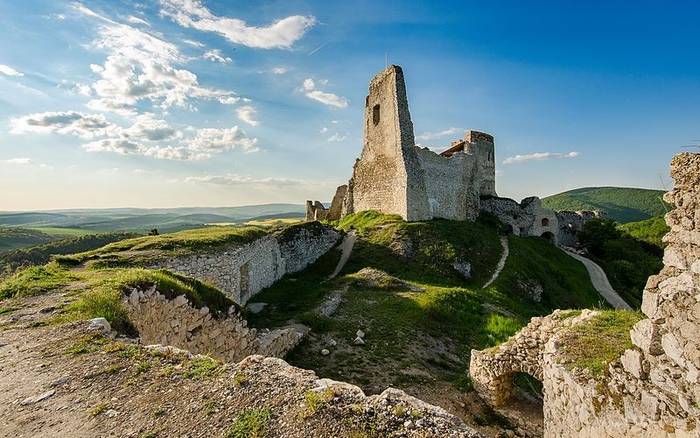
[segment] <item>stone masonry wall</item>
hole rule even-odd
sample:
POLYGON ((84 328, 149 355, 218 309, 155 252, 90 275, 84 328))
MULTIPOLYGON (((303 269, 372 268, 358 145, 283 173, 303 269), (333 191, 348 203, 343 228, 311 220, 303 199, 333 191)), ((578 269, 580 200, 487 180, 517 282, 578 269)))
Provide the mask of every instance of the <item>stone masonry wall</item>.
MULTIPOLYGON (((573 436, 582 437, 700 437, 700 289, 700 154, 685 153, 675 156, 671 164, 671 174, 675 181, 675 189, 664 197, 666 201, 677 207, 665 216, 671 230, 665 237, 664 267, 660 273, 649 278, 643 297, 642 310, 647 317, 636 324, 630 333, 634 348, 626 350, 619 359, 611 363, 605 378, 595 379, 582 370, 568 370, 563 365, 558 339, 546 331, 525 329, 517 336, 541 349, 538 339, 550 339, 544 343, 541 364, 544 393, 544 436, 549 437, 573 436)), ((501 352, 502 347, 473 354, 473 375, 486 400, 498 403, 503 397, 497 378, 488 377, 502 375, 512 361, 507 355, 496 359, 495 352, 501 352)), ((509 340, 503 348, 514 343, 509 340)))
POLYGON ((428 149, 417 148, 417 156, 425 174, 425 181, 431 217, 436 217, 455 220, 475 219, 479 203, 479 187, 475 185, 476 167, 476 156, 464 153, 457 153, 448 158, 439 155, 428 149))
POLYGON ((206 307, 198 309, 192 306, 183 294, 171 300, 158 292, 155 286, 145 290, 133 289, 123 301, 130 320, 139 332, 141 342, 145 344, 154 344, 169 345, 196 353, 207 354, 223 361, 236 362, 251 354, 281 357, 299 343, 308 330, 303 326, 292 326, 262 333, 253 328, 248 328, 246 322, 233 307, 229 310, 229 314, 224 316, 214 315, 206 307))
POLYGON ((166 259, 150 267, 166 269, 210 283, 216 286, 229 296, 237 304, 244 305, 254 294, 271 285, 288 273, 298 272, 315 261, 333 247, 341 235, 332 228, 316 222, 299 226, 293 226, 278 234, 268 235, 242 246, 231 246, 201 251, 194 254, 166 259))

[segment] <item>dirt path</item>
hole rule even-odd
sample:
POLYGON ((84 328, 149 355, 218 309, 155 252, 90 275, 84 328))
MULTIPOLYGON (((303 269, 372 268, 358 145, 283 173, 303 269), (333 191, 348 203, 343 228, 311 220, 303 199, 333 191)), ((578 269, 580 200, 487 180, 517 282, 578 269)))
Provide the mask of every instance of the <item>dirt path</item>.
POLYGON ((327 279, 333 279, 340 273, 351 256, 352 250, 356 241, 357 237, 354 231, 350 231, 345 238, 341 244, 340 247, 342 254, 340 259, 334 271, 327 279))
POLYGON ((500 240, 503 251, 501 257, 493 274, 489 281, 481 288, 485 288, 489 286, 496 280, 503 269, 505 265, 507 259, 509 255, 509 251, 508 238, 507 236, 501 236, 500 240))
POLYGON ((567 254, 584 264, 590 276, 591 282, 596 290, 604 297, 606 301, 616 309, 623 310, 633 310, 620 296, 612 287, 605 273, 601 267, 589 259, 573 252, 565 249, 567 254))

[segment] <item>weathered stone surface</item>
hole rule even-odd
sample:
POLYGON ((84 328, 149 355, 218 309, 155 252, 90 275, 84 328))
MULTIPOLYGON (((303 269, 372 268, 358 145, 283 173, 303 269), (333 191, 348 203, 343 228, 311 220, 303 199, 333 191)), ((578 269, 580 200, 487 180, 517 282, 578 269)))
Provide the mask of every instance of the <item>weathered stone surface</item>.
POLYGON ((700 276, 697 268, 700 256, 697 234, 700 230, 700 154, 683 153, 674 157, 670 168, 676 187, 663 198, 677 207, 665 216, 671 230, 664 238, 666 245, 663 270, 648 280, 641 309, 648 318, 637 323, 629 333, 636 348, 628 350, 616 361, 610 364, 607 375, 600 382, 576 370, 567 370, 560 362, 560 353, 556 335, 543 345, 537 341, 550 336, 537 317, 524 329, 502 345, 491 350, 473 352, 470 368, 477 389, 487 401, 495 405, 502 403, 509 390, 507 375, 514 370, 535 370, 529 373, 544 380, 544 436, 549 437, 573 436, 596 437, 600 436, 613 437, 695 437, 700 436, 700 293, 700 276), (536 355, 527 350, 520 354, 523 345, 535 345, 536 355))
POLYGON ((331 227, 316 222, 288 227, 279 233, 265 236, 246 245, 202 250, 194 254, 166 259, 149 268, 163 268, 213 284, 222 290, 237 304, 244 305, 253 295, 272 284, 286 274, 300 271, 315 261, 333 247, 340 237, 339 233, 331 227))
POLYGON ((161 344, 154 347, 164 349, 173 348, 182 349, 198 354, 207 354, 223 361, 232 362, 238 361, 251 354, 258 354, 281 357, 299 343, 308 331, 307 327, 296 325, 259 333, 256 329, 247 328, 247 323, 237 312, 232 311, 227 315, 218 315, 214 319, 206 308, 198 309, 190 305, 186 297, 182 295, 170 300, 158 292, 155 286, 145 290, 133 289, 124 300, 124 305, 129 315, 129 319, 138 331, 141 342, 145 344, 161 344))

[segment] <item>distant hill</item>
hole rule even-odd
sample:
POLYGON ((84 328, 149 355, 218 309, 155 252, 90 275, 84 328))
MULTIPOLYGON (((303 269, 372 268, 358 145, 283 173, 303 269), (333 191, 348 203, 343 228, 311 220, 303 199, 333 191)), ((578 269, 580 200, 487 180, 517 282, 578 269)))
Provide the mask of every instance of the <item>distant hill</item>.
POLYGON ((619 225, 618 228, 624 232, 639 240, 655 245, 660 248, 664 247, 662 239, 665 234, 669 232, 669 228, 663 217, 659 216, 646 220, 619 225))
MULTIPOLYGON (((200 227, 208 224, 231 223, 241 223, 251 220, 265 218, 294 218, 303 217, 306 207, 301 204, 284 204, 283 203, 233 207, 195 207, 146 209, 134 208, 92 209, 79 209, 33 212, 0 212, 0 227, 44 228, 53 227, 70 228, 74 230, 83 230, 89 233, 121 231, 143 233, 155 228, 162 232, 169 232, 200 227)), ((5 249, 10 249, 25 245, 16 245, 5 249)), ((28 244, 43 243, 37 240, 28 244)))
POLYGON ((55 237, 40 231, 22 228, 10 228, 0 227, 0 253, 24 247, 46 243, 56 239, 55 237))
POLYGON ((658 190, 635 188, 609 187, 589 187, 569 191, 546 197, 542 200, 545 207, 558 211, 565 210, 599 210, 605 212, 609 218, 613 219, 620 223, 636 222, 665 214, 669 206, 662 201, 663 191, 658 190))

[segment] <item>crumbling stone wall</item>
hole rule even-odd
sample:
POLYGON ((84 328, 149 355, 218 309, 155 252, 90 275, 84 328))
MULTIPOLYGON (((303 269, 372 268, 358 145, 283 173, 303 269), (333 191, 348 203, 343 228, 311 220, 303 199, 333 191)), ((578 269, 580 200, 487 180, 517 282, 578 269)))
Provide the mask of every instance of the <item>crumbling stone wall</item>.
POLYGON ((214 315, 206 307, 199 309, 192 306, 184 295, 169 300, 153 286, 143 290, 135 288, 125 297, 124 304, 130 320, 138 331, 142 343, 168 345, 188 350, 194 353, 206 354, 226 362, 236 362, 251 354, 281 357, 297 345, 308 331, 306 327, 297 325, 260 333, 256 329, 247 327, 247 323, 233 306, 229 310, 228 315, 214 315))
POLYGON ((526 373, 538 379, 543 381, 543 357, 545 344, 555 335, 563 330, 588 319, 596 314, 588 310, 583 311, 580 315, 572 315, 570 311, 556 310, 551 314, 545 317, 533 317, 529 324, 505 342, 493 348, 484 350, 472 350, 469 371, 475 389, 484 400, 495 407, 503 406, 513 395, 513 375, 519 372, 526 373))
MULTIPOLYGON (((544 435, 548 437, 572 436, 589 437, 605 436, 610 437, 695 437, 700 436, 700 293, 700 154, 685 153, 675 156, 671 164, 671 174, 675 181, 675 189, 664 197, 667 202, 677 207, 665 216, 671 231, 663 238, 667 245, 664 255, 664 267, 660 273, 649 278, 643 297, 642 311, 648 317, 635 324, 630 334, 634 348, 626 350, 619 359, 611 363, 604 378, 597 380, 581 369, 568 370, 562 364, 564 360, 558 339, 546 330, 524 330, 514 338, 525 338, 541 355, 541 365, 544 390, 544 435), (550 339, 542 345, 538 339, 550 339)), ((509 340, 503 347, 473 353, 470 369, 485 400, 497 403, 503 399, 502 385, 489 383, 503 373, 499 370, 508 369, 511 356, 503 355, 503 349, 510 351, 516 342, 509 340)))
POLYGON ((476 181, 476 161, 473 156, 465 153, 458 153, 448 157, 443 157, 428 149, 417 148, 418 159, 425 174, 425 182, 431 217, 437 217, 456 220, 475 219, 478 214, 479 196, 479 187, 476 181))
POLYGON ((568 246, 575 246, 577 242, 577 233, 581 231, 585 222, 591 219, 603 217, 599 212, 582 211, 578 212, 565 211, 557 212, 543 207, 541 200, 537 197, 524 198, 520 204, 510 198, 490 197, 482 197, 480 205, 482 211, 495 215, 500 221, 509 226, 513 234, 521 236, 539 236, 550 237, 553 244, 568 246))
POLYGON ((281 232, 265 236, 246 245, 225 247, 199 251, 193 254, 165 259, 158 262, 149 268, 163 268, 213 284, 223 291, 237 304, 244 305, 252 296, 281 278, 286 274, 300 271, 318 259, 336 244, 340 236, 339 232, 330 227, 317 222, 307 224, 292 226, 281 232))

